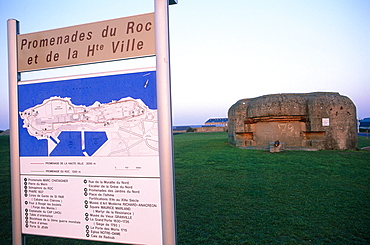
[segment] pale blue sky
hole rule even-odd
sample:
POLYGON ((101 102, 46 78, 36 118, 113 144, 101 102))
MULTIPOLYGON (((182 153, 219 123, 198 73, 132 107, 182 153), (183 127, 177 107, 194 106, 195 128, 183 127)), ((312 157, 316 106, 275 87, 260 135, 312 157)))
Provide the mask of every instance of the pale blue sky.
MULTIPOLYGON (((228 108, 238 100, 276 93, 294 93, 324 91, 338 92, 351 98, 357 107, 357 118, 370 117, 370 0, 283 0, 279 1, 255 0, 235 0, 231 1, 217 0, 179 0, 179 4, 170 6, 170 27, 172 82, 172 94, 174 125, 203 124, 209 117, 226 117, 228 108)), ((44 0, 30 1, 20 0, 0 1, 0 46, 1 50, 0 63, 0 129, 8 129, 8 97, 6 23, 7 19, 14 18, 20 21, 21 34, 146 13, 154 11, 154 0, 84 0, 66 0, 62 1, 44 0)), ((76 69, 85 72, 92 73, 91 68, 85 66, 76 69)), ((121 70, 132 65, 126 62, 121 65, 121 70)), ((145 65, 151 61, 133 61, 145 65)), ((38 73, 33 76, 44 75, 38 73)))

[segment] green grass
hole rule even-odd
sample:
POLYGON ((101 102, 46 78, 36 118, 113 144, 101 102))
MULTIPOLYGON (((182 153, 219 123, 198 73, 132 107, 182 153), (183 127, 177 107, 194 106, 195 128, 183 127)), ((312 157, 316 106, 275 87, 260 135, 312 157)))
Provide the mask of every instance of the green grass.
MULTIPOLYGON (((370 151, 319 151, 315 152, 289 151, 271 154, 265 151, 238 149, 228 144, 226 133, 189 133, 174 136, 174 145, 178 244, 327 244, 370 244, 370 151)), ((0 244, 10 244, 11 236, 9 161, 8 137, 0 137, 0 145, 1 183, 3 188, 1 203, 5 208, 1 209, 0 244)), ((27 236, 27 244, 106 244, 45 237, 27 236)), ((359 136, 359 147, 370 146, 370 140, 359 136)))
POLYGON ((326 151, 310 152, 288 151, 273 154, 263 151, 238 149, 228 144, 225 133, 213 134, 184 134, 175 136, 175 149, 178 237, 179 244, 363 244, 370 243, 370 152, 360 151, 326 151))
POLYGON ((370 147, 370 138, 368 137, 358 137, 358 148, 360 149, 364 147, 370 147))
POLYGON ((10 155, 9 136, 0 136, 0 184, 1 188, 0 197, 0 215, 1 219, 0 226, 0 244, 10 244, 11 242, 11 198, 10 167, 10 155))

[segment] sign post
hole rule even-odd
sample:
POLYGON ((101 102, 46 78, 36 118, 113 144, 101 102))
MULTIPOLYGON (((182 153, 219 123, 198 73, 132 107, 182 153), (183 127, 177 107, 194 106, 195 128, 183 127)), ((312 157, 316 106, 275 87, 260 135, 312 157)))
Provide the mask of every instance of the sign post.
POLYGON ((170 60, 169 51, 168 18, 168 0, 155 0, 156 45, 156 62, 157 66, 158 96, 159 132, 162 137, 159 142, 161 167, 160 169, 162 178, 161 179, 162 195, 161 197, 163 210, 162 214, 163 228, 163 244, 169 245, 176 244, 176 230, 175 211, 173 203, 175 202, 174 194, 173 165, 173 154, 171 150, 173 145, 172 136, 171 100, 170 93, 170 60))
POLYGON ((8 76, 9 82, 10 128, 10 146, 11 151, 10 155, 11 163, 11 179, 12 201, 12 222, 13 220, 12 234, 13 244, 22 244, 21 221, 21 194, 20 192, 21 188, 20 184, 19 155, 18 120, 18 109, 16 101, 18 100, 18 95, 17 86, 19 75, 17 68, 17 44, 16 40, 19 33, 19 22, 13 19, 9 19, 7 24, 8 26, 8 76))
POLYGON ((168 0, 155 0, 155 13, 134 16, 40 32, 19 35, 17 20, 8 20, 9 89, 10 94, 11 160, 13 223, 13 244, 22 244, 22 234, 40 235, 111 242, 176 245, 176 233, 173 165, 168 32, 168 0), (131 71, 120 71, 56 78, 45 78, 37 80, 21 81, 20 76, 21 72, 122 59, 152 56, 156 54, 156 68, 148 68, 131 71))

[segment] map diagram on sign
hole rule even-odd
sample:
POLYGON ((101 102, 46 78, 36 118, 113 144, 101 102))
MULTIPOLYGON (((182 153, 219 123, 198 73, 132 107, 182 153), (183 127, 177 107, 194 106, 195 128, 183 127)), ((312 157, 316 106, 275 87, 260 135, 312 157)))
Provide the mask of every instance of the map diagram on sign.
POLYGON ((23 123, 22 127, 26 129, 29 135, 40 140, 47 139, 48 156, 123 156, 158 155, 158 145, 157 110, 151 109, 140 99, 134 99, 130 97, 126 97, 116 101, 114 100, 108 103, 101 103, 97 101, 90 106, 80 105, 76 105, 71 102, 71 98, 65 97, 54 96, 44 100, 42 104, 35 105, 19 113, 23 123))

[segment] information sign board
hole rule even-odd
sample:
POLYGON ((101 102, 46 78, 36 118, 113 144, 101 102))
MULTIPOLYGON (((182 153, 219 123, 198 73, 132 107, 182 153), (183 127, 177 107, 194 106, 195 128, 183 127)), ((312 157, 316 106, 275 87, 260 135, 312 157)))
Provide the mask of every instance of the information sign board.
POLYGON ((19 34, 19 21, 8 19, 8 63, 10 110, 11 183, 12 195, 13 244, 24 244, 23 234, 41 235, 122 243, 176 245, 173 169, 172 132, 169 67, 168 26, 168 0, 155 0, 155 13, 141 15, 27 34, 19 34), (20 82, 21 72, 75 65, 148 56, 156 55, 156 67, 152 69, 57 78, 50 78, 20 82))
POLYGON ((158 146, 158 131, 156 81, 156 73, 154 69, 146 69, 134 72, 81 76, 64 79, 38 80, 18 83, 19 136, 20 156, 22 223, 22 233, 27 234, 55 236, 102 241, 147 244, 161 244, 161 227, 160 176, 158 146))
POLYGON ((38 32, 18 35, 17 39, 18 67, 18 72, 43 69, 48 68, 114 60, 155 55, 155 44, 154 13, 150 13, 140 15, 115 19, 92 23, 38 32))

